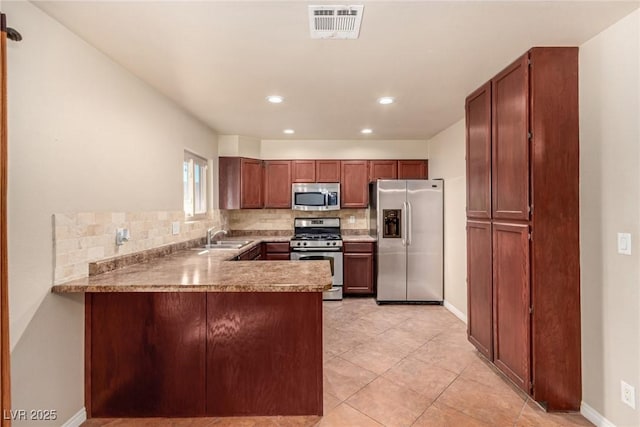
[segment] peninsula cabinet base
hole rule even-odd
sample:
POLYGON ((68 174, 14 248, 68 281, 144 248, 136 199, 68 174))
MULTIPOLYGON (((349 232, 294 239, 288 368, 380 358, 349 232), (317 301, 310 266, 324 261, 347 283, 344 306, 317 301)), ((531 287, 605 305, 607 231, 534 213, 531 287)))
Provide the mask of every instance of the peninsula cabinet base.
POLYGON ((323 402, 322 383, 322 292, 225 293, 163 292, 153 293, 86 293, 85 401, 89 417, 175 417, 277 415, 322 415, 323 402))

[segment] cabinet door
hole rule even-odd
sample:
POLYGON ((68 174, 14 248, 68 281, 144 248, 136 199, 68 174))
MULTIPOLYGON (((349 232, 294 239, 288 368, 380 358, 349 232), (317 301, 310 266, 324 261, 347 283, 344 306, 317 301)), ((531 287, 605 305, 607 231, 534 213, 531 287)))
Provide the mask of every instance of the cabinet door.
POLYGON ((531 349, 530 342, 531 321, 530 314, 530 258, 529 231, 528 225, 493 223, 493 279, 494 363, 500 369, 525 392, 530 393, 530 354, 531 349))
POLYGON ((368 162, 365 160, 350 160, 346 161, 341 161, 341 206, 344 208, 366 208, 368 205, 368 162))
POLYGON ((487 219, 491 218, 491 86, 491 82, 489 82, 467 97, 465 105, 466 121, 466 144, 467 216, 471 218, 482 218, 487 219))
POLYGON ((262 163, 260 160, 241 158, 241 203, 240 208, 262 208, 263 204, 262 199, 262 186, 263 172, 262 163))
POLYGON ((428 179, 428 160, 398 160, 398 179, 428 179))
POLYGON ((315 164, 316 166, 316 182, 325 183, 331 183, 340 182, 340 160, 316 160, 315 164))
POLYGON ((291 208, 291 161, 264 161, 264 208, 291 208))
POLYGON ((316 182, 316 162, 313 160, 293 160, 292 163, 292 182, 297 183, 312 183, 316 182))
POLYGON ((493 310, 492 275, 492 248, 491 223, 470 221, 467 225, 467 282, 468 304, 468 340, 483 354, 490 360, 493 360, 493 325, 492 314, 493 310))
POLYGON ((378 179, 398 179, 398 161, 394 160, 373 160, 369 162, 369 180, 370 182, 374 181, 378 179))
POLYGON ((265 260, 279 260, 286 261, 290 260, 290 254, 288 253, 266 253, 265 260))
POLYGON ((528 84, 529 74, 528 55, 525 55, 496 76, 492 82, 493 125, 492 144, 492 199, 493 219, 514 219, 527 220, 529 216, 529 140, 528 133, 529 129, 528 84))
POLYGON ((343 292, 346 294, 368 294, 373 293, 373 253, 344 253, 343 258, 343 292))

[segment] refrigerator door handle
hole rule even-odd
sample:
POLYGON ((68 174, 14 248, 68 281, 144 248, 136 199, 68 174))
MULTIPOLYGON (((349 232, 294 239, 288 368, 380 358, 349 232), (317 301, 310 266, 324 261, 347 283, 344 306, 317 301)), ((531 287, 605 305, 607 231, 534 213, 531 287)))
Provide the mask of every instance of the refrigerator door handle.
POLYGON ((402 240, 402 245, 406 247, 407 245, 407 214, 408 206, 407 202, 403 202, 402 212, 402 216, 401 220, 402 222, 401 226, 402 240))
POLYGON ((407 211, 407 216, 408 218, 406 223, 407 227, 407 246, 410 246, 412 242, 412 206, 410 202, 406 202, 408 213, 407 211))

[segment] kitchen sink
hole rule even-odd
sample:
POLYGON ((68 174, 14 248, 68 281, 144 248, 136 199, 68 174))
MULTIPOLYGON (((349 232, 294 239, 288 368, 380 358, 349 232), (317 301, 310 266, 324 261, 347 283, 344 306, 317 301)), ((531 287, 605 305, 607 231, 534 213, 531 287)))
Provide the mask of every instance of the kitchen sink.
POLYGON ((202 246, 200 247, 192 248, 192 250, 199 250, 199 251, 203 250, 216 249, 239 249, 253 242, 252 240, 220 240, 210 243, 212 244, 202 246))

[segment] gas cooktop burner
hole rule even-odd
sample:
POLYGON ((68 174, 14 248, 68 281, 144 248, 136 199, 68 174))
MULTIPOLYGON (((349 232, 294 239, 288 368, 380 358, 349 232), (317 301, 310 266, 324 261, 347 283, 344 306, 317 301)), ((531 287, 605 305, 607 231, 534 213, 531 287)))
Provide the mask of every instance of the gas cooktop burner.
POLYGON ((293 239, 298 240, 340 240, 341 236, 338 234, 316 234, 304 233, 302 234, 298 234, 293 237, 293 239))

